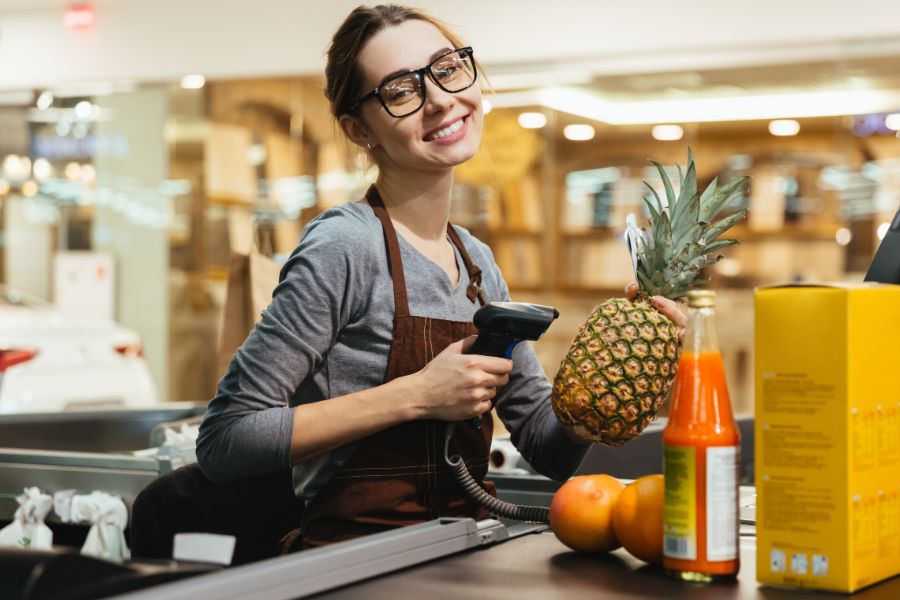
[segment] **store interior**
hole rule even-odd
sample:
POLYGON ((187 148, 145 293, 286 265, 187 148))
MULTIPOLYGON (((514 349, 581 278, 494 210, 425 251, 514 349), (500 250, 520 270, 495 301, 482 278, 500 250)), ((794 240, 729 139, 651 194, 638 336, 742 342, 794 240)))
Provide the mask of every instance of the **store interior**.
MULTIPOLYGON (((379 173, 367 154, 343 137, 323 93, 324 55, 331 33, 356 1, 0 0, 0 465, 0 525, 12 519, 23 484, 49 489, 109 483, 127 503, 159 475, 195 460, 196 427, 234 352, 272 295, 279 268, 296 248, 306 225, 328 208, 359 200, 379 173), (255 289, 236 309, 233 284, 240 263, 255 289), (169 420, 194 427, 192 440, 173 432, 160 429, 169 420), (143 411, 140 422, 108 418, 122 408, 143 411)), ((659 168, 677 185, 691 155, 699 188, 746 175, 749 181, 719 215, 748 211, 748 217, 727 233, 736 240, 702 276, 715 295, 715 322, 732 406, 744 438, 741 510, 755 505, 753 434, 754 407, 759 405, 755 294, 769 287, 862 283, 884 239, 900 232, 900 2, 860 0, 851 7, 832 2, 761 0, 746 6, 703 0, 688 4, 575 1, 551 5, 535 0, 443 3, 425 0, 416 4, 451 25, 474 49, 485 114, 483 137, 476 156, 455 168, 450 220, 489 245, 514 300, 555 307, 560 315, 533 347, 551 382, 582 324, 600 302, 623 295, 636 276, 627 243, 626 218, 647 226, 647 197, 666 194, 659 168)), ((640 441, 621 450, 598 446, 582 471, 598 468, 624 479, 659 471, 661 427, 640 441)), ((528 500, 529 488, 498 470, 499 486, 516 501, 528 500)), ((495 418, 496 451, 516 453, 499 418, 495 418)), ((56 524, 57 543, 82 544, 85 534, 56 524)), ((886 434, 878 437, 879 456, 899 456, 897 442, 886 434)), ((557 488, 540 489, 546 501, 557 488)))
MULTIPOLYGON (((706 276, 720 294, 722 343, 737 411, 752 413, 752 290, 757 286, 794 282, 860 281, 900 202, 900 116, 889 107, 900 107, 899 54, 857 57, 837 60, 620 74, 593 74, 576 61, 570 66, 485 64, 485 135, 477 157, 457 169, 452 219, 491 246, 515 300, 558 306, 562 317, 535 346, 551 378, 578 327, 596 303, 618 294, 633 277, 623 236, 626 214, 645 219, 644 183, 663 189, 651 159, 666 165, 673 178, 692 148, 701 185, 745 174, 752 178, 744 198, 727 210, 749 209, 749 219, 733 233, 739 241, 706 276)), ((46 87, 5 91, 0 98, 0 138, 3 239, 0 280, 12 289, 54 303, 54 257, 60 252, 93 252, 112 256, 115 274, 114 300, 105 315, 139 332, 160 401, 206 401, 220 376, 214 350, 220 340, 230 252, 255 251, 282 261, 296 245, 304 225, 323 209, 358 198, 377 173, 365 156, 341 137, 328 113, 320 76, 298 74, 278 77, 205 79, 187 76, 177 81, 46 87)))

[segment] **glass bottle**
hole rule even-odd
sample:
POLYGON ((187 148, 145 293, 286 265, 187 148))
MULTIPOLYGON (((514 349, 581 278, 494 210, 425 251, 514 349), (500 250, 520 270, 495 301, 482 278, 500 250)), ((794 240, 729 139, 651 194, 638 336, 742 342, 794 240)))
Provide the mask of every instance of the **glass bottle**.
POLYGON ((669 575, 680 579, 706 582, 736 577, 739 569, 739 529, 740 434, 732 412, 723 363, 714 326, 715 293, 711 291, 691 291, 688 295, 688 324, 685 332, 667 425, 663 431, 665 488, 663 567, 669 575))

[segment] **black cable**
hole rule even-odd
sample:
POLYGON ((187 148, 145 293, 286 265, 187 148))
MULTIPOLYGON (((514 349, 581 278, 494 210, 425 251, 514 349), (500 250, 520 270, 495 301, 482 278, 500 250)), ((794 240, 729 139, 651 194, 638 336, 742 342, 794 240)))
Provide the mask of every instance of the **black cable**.
POLYGON ((445 432, 444 458, 455 478, 469 498, 493 514, 498 516, 521 521, 541 523, 549 523, 549 508, 534 506, 522 506, 499 500, 485 490, 481 486, 469 472, 460 455, 449 456, 449 450, 450 440, 456 424, 452 422, 447 424, 445 432))

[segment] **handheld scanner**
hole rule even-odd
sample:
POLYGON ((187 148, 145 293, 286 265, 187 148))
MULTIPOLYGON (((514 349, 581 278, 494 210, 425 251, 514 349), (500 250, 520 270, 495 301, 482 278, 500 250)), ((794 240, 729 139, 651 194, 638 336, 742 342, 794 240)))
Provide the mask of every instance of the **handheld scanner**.
MULTIPOLYGON (((525 340, 537 340, 560 314, 555 308, 536 304, 513 302, 492 302, 480 308, 475 314, 473 321, 479 333, 472 347, 468 350, 468 354, 475 354, 511 358, 515 346, 525 340)), ((482 417, 476 417, 469 421, 474 428, 481 429, 482 417)))
POLYGON ((516 345, 523 340, 538 340, 560 314, 555 308, 536 304, 513 302, 492 302, 480 308, 475 314, 473 321, 479 333, 478 337, 467 353, 510 358, 516 345))

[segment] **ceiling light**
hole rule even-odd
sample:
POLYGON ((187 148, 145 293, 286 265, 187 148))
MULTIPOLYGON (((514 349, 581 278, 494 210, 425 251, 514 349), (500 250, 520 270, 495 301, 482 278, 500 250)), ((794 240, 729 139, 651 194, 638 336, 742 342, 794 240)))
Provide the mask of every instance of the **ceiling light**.
POLYGON ((652 137, 657 140, 662 141, 673 141, 680 140, 683 136, 683 130, 681 126, 672 124, 673 125, 657 125, 652 128, 652 137))
POLYGON ((35 180, 42 181, 48 178, 52 175, 52 164, 45 158, 37 158, 33 163, 32 170, 35 180))
POLYGON ((245 160, 251 165, 257 167, 263 165, 267 159, 267 149, 265 145, 260 143, 249 146, 245 153, 245 160))
POLYGON ((181 77, 180 86, 184 89, 199 89, 204 87, 206 81, 204 76, 199 74, 191 74, 181 77))
POLYGON ((800 132, 800 125, 796 120, 788 119, 779 119, 769 122, 768 129, 771 134, 775 136, 793 136, 800 132))
POLYGON ((90 102, 86 100, 77 103, 74 109, 74 113, 76 118, 80 120, 89 120, 93 112, 93 108, 90 102))
POLYGON ((31 169, 31 160, 27 157, 14 154, 10 154, 3 159, 2 170, 7 178, 13 181, 19 181, 28 177, 31 169))
POLYGON ((884 121, 886 128, 896 131, 900 131, 900 113, 894 113, 886 116, 884 121))
POLYGON ((64 170, 64 174, 67 179, 72 180, 76 180, 80 178, 81 174, 81 165, 76 162, 70 162, 65 166, 64 170))
POLYGON ((546 125, 547 121, 546 115, 542 113, 532 112, 523 112, 518 117, 518 121, 521 127, 528 129, 536 129, 544 127, 546 125))
POLYGON ((53 104, 54 98, 53 94, 49 91, 44 90, 39 96, 36 102, 37 108, 41 110, 45 110, 49 108, 53 104))
POLYGON ((27 180, 22 184, 20 189, 23 196, 28 197, 34 197, 38 192, 38 184, 33 180, 27 180))
POLYGON ((72 127, 72 135, 77 139, 83 139, 87 136, 88 132, 88 126, 84 123, 75 123, 72 127))
POLYGON ((565 127, 563 133, 565 138, 574 141, 584 141, 592 139, 595 134, 594 128, 590 125, 586 124, 573 124, 565 127))
POLYGON ((90 164, 84 164, 81 168, 80 177, 81 181, 90 184, 96 182, 96 170, 94 166, 90 164))
POLYGON ((493 108, 491 103, 486 99, 482 99, 482 106, 483 114, 489 114, 493 108))
POLYGON ((837 243, 841 246, 847 246, 852 240, 852 232, 848 228, 842 227, 838 228, 835 234, 835 239, 837 243))

